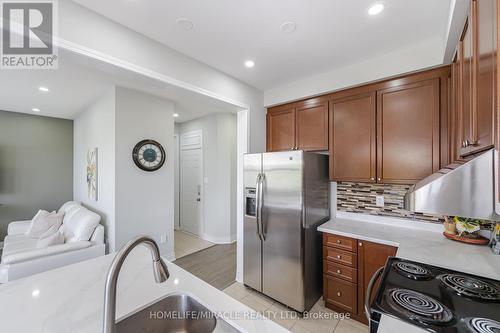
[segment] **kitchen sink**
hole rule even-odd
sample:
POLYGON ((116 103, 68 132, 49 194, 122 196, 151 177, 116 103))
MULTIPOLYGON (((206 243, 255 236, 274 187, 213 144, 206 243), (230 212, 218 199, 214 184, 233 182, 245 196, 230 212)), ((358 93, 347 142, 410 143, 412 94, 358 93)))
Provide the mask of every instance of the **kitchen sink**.
POLYGON ((191 296, 184 294, 171 294, 151 305, 123 319, 116 323, 116 333, 153 333, 182 332, 194 333, 223 332, 239 332, 221 318, 216 317, 214 313, 204 306, 191 296))

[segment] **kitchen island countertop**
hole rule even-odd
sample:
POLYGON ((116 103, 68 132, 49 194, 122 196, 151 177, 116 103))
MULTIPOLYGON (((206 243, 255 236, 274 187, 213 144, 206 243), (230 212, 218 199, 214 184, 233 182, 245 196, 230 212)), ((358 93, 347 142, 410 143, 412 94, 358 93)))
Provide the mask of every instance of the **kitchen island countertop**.
MULTIPOLYGON (((0 318, 1 332, 32 333, 42 332, 51 333, 102 333, 102 326, 105 278, 114 255, 112 254, 20 279, 0 286, 0 318)), ((253 310, 172 263, 166 261, 171 276, 165 283, 157 284, 154 280, 150 253, 144 246, 137 246, 125 261, 118 279, 116 317, 118 321, 172 293, 185 293, 193 297, 212 311, 224 315, 228 323, 242 332, 269 333, 289 332, 274 322, 263 317, 253 310)))

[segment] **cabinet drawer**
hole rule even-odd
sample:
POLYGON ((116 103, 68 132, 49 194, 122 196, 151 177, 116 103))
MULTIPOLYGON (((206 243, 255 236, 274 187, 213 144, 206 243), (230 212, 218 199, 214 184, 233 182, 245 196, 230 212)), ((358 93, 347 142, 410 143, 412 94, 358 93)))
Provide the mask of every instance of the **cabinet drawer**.
POLYGON ((357 268, 357 255, 354 253, 349 252, 335 248, 329 247, 323 247, 323 258, 330 261, 338 263, 355 268, 357 268))
POLYGON ((352 313, 356 313, 357 307, 357 285, 325 274, 324 277, 324 298, 326 302, 336 306, 352 313))
POLYGON ((328 274, 338 278, 346 280, 353 283, 357 283, 357 269, 356 269, 336 263, 330 261, 324 260, 323 263, 323 270, 325 274, 328 274))
POLYGON ((350 238, 342 236, 324 233, 323 236, 323 245, 325 246, 329 246, 334 247, 348 251, 356 253, 357 251, 357 240, 355 239, 350 238))

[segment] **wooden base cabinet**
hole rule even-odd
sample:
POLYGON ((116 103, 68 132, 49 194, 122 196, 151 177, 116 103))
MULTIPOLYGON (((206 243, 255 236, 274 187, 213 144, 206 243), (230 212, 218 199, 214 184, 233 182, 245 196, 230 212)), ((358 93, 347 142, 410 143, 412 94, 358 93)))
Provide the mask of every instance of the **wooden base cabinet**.
POLYGON ((325 302, 325 306, 337 312, 348 312, 352 318, 366 324, 367 322, 364 310, 364 301, 367 287, 371 277, 375 273, 377 269, 385 265, 387 258, 396 254, 396 247, 358 240, 347 237, 324 233, 323 236, 323 297, 325 302))

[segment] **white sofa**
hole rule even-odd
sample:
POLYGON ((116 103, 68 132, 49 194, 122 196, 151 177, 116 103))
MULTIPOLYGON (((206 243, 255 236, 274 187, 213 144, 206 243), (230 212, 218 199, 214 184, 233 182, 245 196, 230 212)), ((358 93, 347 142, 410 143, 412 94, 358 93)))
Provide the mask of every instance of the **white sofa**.
MULTIPOLYGON (((4 240, 4 245, 0 265, 0 283, 6 283, 10 281, 45 271, 104 255, 105 254, 104 229, 102 225, 98 223, 88 239, 82 240, 75 240, 66 238, 64 244, 50 246, 41 248, 37 248, 37 239, 30 238, 24 234, 28 230, 31 220, 12 222, 8 225, 8 234, 4 240)), ((70 228, 78 231, 79 225, 83 225, 82 221, 89 220, 100 222, 100 216, 82 206, 76 202, 71 201, 64 204, 59 210, 65 212, 63 223, 60 230, 61 232, 70 228)))

